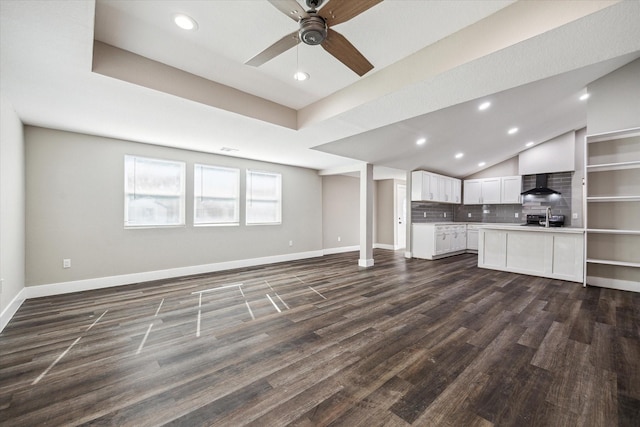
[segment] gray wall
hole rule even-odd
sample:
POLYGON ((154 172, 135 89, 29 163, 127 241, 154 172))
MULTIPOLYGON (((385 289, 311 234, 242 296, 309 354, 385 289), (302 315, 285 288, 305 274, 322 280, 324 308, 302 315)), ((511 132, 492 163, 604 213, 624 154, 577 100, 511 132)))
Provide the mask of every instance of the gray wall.
MULTIPOLYGON (((11 106, 6 99, 0 96, 0 276, 3 280, 2 289, 0 296, 0 313, 4 312, 12 301, 24 288, 25 280, 25 186, 23 125, 11 106)), ((3 315, 2 321, 9 321, 3 315)))
POLYGON ((322 219, 323 245, 324 249, 332 249, 351 246, 356 246, 360 245, 359 228, 359 201, 360 197, 359 192, 360 178, 342 175, 330 175, 322 177, 322 219))
POLYGON ((596 134, 633 128, 640 126, 640 58, 593 82, 588 85, 588 91, 591 95, 588 101, 587 110, 587 133, 591 135, 596 134))
POLYGON ((170 148, 33 127, 25 127, 26 159, 26 285, 47 284, 233 261, 322 250, 322 180, 314 170, 170 148), (241 226, 213 227, 192 227, 193 166, 195 162, 241 168, 241 196, 244 192, 245 169, 250 168, 282 173, 283 197, 282 225, 244 226, 244 202, 241 197, 241 226), (124 154, 183 161, 187 163, 187 187, 186 227, 169 228, 125 229, 123 223, 124 201, 123 190, 124 154), (71 269, 62 269, 63 258, 71 259, 71 269))
POLYGON ((373 242, 380 244, 394 246, 395 222, 395 189, 396 181, 392 180, 380 180, 376 182, 376 203, 374 211, 376 212, 376 238, 373 242))

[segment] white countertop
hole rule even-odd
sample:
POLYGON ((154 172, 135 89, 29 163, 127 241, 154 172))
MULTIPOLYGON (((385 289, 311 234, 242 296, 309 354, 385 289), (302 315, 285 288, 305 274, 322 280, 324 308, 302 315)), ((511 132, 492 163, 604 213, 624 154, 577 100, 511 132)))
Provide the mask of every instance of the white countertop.
POLYGON ((550 227, 548 228, 540 226, 523 226, 519 223, 492 223, 470 222, 430 222, 428 223, 413 223, 414 226, 440 226, 463 225, 470 226, 474 228, 480 228, 502 230, 522 231, 529 232, 540 232, 553 233, 557 232, 562 233, 584 233, 584 228, 570 227, 550 227))
POLYGON ((548 228, 540 226, 522 226, 518 224, 478 224, 480 228, 496 230, 501 230, 520 231, 527 232, 560 233, 570 233, 581 234, 585 232, 584 228, 564 227, 548 227, 548 228))

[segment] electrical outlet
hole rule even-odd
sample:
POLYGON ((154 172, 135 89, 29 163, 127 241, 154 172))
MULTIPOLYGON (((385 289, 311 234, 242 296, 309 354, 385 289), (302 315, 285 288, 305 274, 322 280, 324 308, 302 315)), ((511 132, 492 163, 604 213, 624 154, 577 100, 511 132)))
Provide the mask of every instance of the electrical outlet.
POLYGON ((519 214, 517 211, 515 214, 515 218, 519 218, 519 214))
POLYGON ((483 214, 489 214, 490 212, 490 210, 483 210, 483 214))
POLYGON ((341 236, 338 236, 337 240, 339 241, 337 242, 341 242, 341 236))
POLYGON ((63 268, 67 269, 70 268, 71 268, 71 259, 63 259, 63 268))
POLYGON ((578 213, 573 213, 572 215, 572 219, 578 219, 578 213))
POLYGON ((445 211, 443 214, 444 219, 445 218, 447 217, 447 213, 445 211))
POLYGON ((426 218, 427 214, 426 216, 426 212, 423 212, 423 217, 426 218))
POLYGON ((291 239, 289 242, 289 246, 293 246, 293 242, 291 239))
POLYGON ((472 214, 470 213, 468 213, 468 218, 471 218, 472 216, 472 214))

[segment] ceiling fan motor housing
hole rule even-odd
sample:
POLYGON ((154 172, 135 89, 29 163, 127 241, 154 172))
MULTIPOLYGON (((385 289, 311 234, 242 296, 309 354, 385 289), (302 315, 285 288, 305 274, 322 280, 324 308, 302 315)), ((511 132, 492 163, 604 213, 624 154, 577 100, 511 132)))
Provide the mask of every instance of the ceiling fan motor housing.
POLYGON ((323 18, 314 13, 310 13, 310 16, 301 20, 300 24, 299 35, 301 41, 308 45, 317 45, 322 43, 325 39, 327 35, 327 27, 323 18))

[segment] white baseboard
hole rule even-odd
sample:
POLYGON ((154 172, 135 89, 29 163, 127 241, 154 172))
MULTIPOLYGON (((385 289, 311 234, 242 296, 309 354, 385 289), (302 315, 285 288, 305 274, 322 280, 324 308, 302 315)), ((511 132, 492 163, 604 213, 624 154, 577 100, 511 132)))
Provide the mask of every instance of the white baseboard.
POLYGON ((386 244, 378 243, 377 243, 373 245, 374 249, 379 249, 392 250, 394 251, 400 248, 395 247, 395 245, 386 244))
POLYGON ((5 327, 18 310, 22 304, 26 299, 26 288, 23 288, 13 299, 7 306, 0 314, 0 334, 5 327))
POLYGON ((354 246, 348 246, 332 248, 328 248, 323 250, 324 255, 336 254, 341 253, 356 251, 360 251, 360 246, 356 245, 354 246))
POLYGON ((640 284, 634 281, 617 279, 612 279, 594 276, 587 276, 586 282, 588 286, 604 287, 619 290, 625 291, 640 292, 640 284))
POLYGON ((146 272, 90 279, 31 286, 25 288, 27 299, 75 292, 105 288, 149 281, 207 273, 238 268, 248 267, 309 258, 320 257, 324 254, 321 250, 305 252, 225 262, 146 272))

